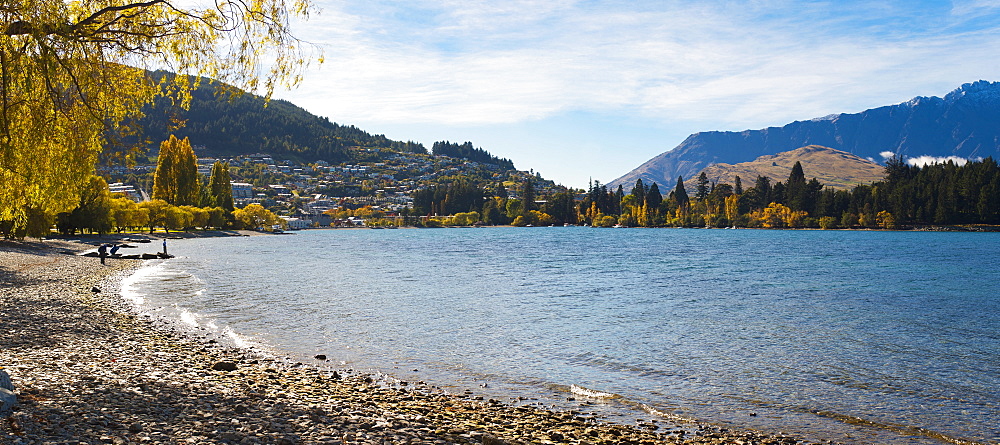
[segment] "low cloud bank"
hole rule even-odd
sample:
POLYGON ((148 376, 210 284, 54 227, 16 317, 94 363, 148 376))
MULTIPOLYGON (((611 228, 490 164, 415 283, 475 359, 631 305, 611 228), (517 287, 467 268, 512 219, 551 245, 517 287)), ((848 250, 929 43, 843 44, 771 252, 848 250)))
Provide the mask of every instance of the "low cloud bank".
POLYGON ((913 166, 924 167, 924 166, 952 162, 959 166, 964 165, 970 161, 981 161, 983 158, 974 158, 970 159, 957 156, 939 157, 925 155, 923 156, 906 158, 906 163, 913 166))

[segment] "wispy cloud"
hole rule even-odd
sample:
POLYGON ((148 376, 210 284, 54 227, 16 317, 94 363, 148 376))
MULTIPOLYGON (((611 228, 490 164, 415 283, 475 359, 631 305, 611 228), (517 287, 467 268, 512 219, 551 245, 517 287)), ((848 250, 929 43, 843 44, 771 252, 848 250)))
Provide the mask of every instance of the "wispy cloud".
POLYGON ((308 77, 301 91, 281 94, 314 110, 364 121, 455 124, 507 123, 539 119, 569 110, 608 112, 624 110, 661 121, 710 121, 728 129, 752 128, 840 112, 851 112, 908 99, 912 96, 942 94, 964 82, 995 77, 1000 66, 988 57, 1000 43, 997 25, 997 2, 969 1, 944 10, 916 9, 905 3, 755 1, 662 2, 492 1, 425 0, 405 3, 340 1, 324 3, 325 12, 303 30, 305 39, 325 44, 328 63, 308 77))

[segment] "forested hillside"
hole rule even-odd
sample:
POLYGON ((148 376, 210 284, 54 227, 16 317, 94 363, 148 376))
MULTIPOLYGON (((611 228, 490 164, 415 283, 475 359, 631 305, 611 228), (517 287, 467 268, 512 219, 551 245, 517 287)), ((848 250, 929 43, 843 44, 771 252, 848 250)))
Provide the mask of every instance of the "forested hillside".
POLYGON ((432 154, 438 156, 446 156, 466 159, 470 161, 482 163, 495 164, 506 170, 513 170, 514 166, 513 162, 505 158, 501 159, 480 148, 474 148, 471 142, 466 142, 461 145, 447 141, 435 142, 432 148, 432 154))
POLYGON ((349 147, 389 149, 393 151, 415 153, 428 153, 423 144, 390 140, 383 135, 374 135, 352 126, 341 125, 310 113, 284 100, 265 101, 262 97, 246 93, 232 95, 222 93, 217 82, 205 81, 193 94, 189 111, 173 105, 169 99, 161 98, 145 110, 146 116, 140 125, 144 130, 144 136, 154 147, 173 134, 180 138, 189 137, 193 145, 205 147, 199 155, 232 156, 263 152, 279 158, 302 162, 324 161, 338 163, 352 161, 349 147))

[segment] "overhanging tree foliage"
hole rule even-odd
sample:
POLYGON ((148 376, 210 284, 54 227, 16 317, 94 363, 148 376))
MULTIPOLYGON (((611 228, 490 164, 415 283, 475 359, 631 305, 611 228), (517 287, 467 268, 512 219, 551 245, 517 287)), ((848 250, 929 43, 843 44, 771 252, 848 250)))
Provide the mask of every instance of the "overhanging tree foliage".
POLYGON ((211 77, 251 91, 262 90, 267 96, 277 86, 297 83, 304 64, 302 45, 289 31, 289 19, 294 16, 308 16, 311 6, 308 0, 256 0, 211 3, 207 10, 170 0, 129 1, 117 0, 11 0, 0 5, 0 218, 9 235, 28 228, 30 215, 50 215, 71 210, 78 204, 81 191, 109 134, 129 133, 128 123, 139 117, 140 107, 158 95, 168 95, 181 104, 186 104, 192 85, 189 75, 211 77), (153 68, 165 68, 183 75, 156 82, 146 73, 153 68))

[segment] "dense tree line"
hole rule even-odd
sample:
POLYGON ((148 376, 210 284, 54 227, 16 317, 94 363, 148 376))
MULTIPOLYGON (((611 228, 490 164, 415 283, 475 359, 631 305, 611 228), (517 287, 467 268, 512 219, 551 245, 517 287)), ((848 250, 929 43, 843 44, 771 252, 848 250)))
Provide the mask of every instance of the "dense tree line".
POLYGON ((517 198, 508 196, 506 185, 500 183, 479 185, 469 179, 458 179, 449 183, 431 187, 413 192, 413 207, 406 215, 406 224, 435 226, 480 224, 487 225, 509 225, 523 226, 534 225, 575 224, 578 219, 576 204, 577 191, 560 186, 548 187, 552 191, 539 197, 536 187, 540 179, 530 176, 513 183, 517 198))
POLYGON ((252 204, 240 209, 228 210, 221 206, 213 206, 173 205, 162 199, 155 199, 138 203, 126 197, 113 197, 109 191, 106 182, 100 176, 91 176, 76 208, 71 211, 58 214, 55 219, 56 228, 64 235, 74 235, 78 233, 91 233, 104 234, 112 232, 137 231, 148 230, 151 234, 157 227, 167 231, 218 228, 269 229, 274 225, 284 224, 282 220, 258 204, 252 204))
POLYGON ((57 214, 55 220, 56 227, 63 234, 72 235, 78 232, 105 233, 146 228, 151 232, 158 226, 166 230, 190 230, 196 228, 245 228, 250 229, 267 228, 284 223, 281 219, 258 204, 252 204, 241 209, 234 208, 228 163, 217 162, 213 164, 211 176, 206 184, 202 184, 198 176, 195 158, 188 139, 178 139, 172 135, 162 143, 154 176, 153 200, 137 203, 126 197, 112 197, 105 180, 98 176, 91 176, 82 192, 78 203, 72 211, 57 214))
POLYGON ((417 215, 451 215, 457 213, 482 210, 484 199, 484 191, 473 183, 466 180, 459 180, 451 183, 438 185, 416 191, 412 194, 413 200, 413 213, 417 215))
POLYGON ((474 148, 471 142, 466 142, 462 144, 452 143, 448 141, 440 141, 434 143, 432 147, 432 154, 436 156, 446 156, 465 159, 474 162, 497 165, 504 170, 515 170, 513 162, 508 159, 495 157, 487 151, 481 148, 474 148))
POLYGON ((773 182, 769 177, 757 176, 753 187, 744 189, 741 178, 737 177, 734 184, 711 184, 703 172, 694 182, 694 197, 689 196, 683 178, 679 178, 675 187, 665 197, 660 194, 658 184, 646 185, 639 179, 627 195, 621 187, 612 192, 599 183, 593 183, 578 207, 581 221, 598 226, 761 227, 769 228, 802 227, 831 228, 896 228, 910 226, 979 224, 1000 225, 1000 169, 992 158, 959 166, 952 162, 921 167, 911 166, 897 158, 888 161, 884 180, 868 185, 860 185, 850 190, 825 189, 816 178, 807 181, 801 165, 797 162, 785 182, 773 182))
POLYGON ((873 187, 870 191, 870 202, 873 207, 891 212, 899 222, 907 224, 1000 224, 1000 170, 994 158, 990 157, 978 162, 969 162, 961 167, 951 162, 921 168, 908 165, 897 158, 889 160, 886 170, 887 178, 880 188, 873 187))

